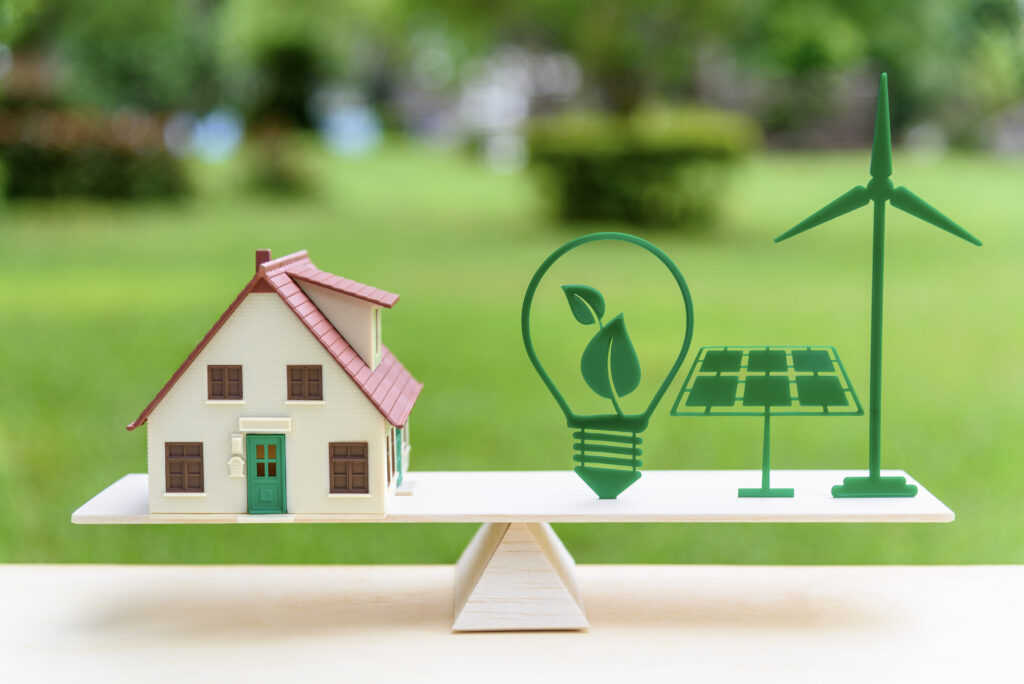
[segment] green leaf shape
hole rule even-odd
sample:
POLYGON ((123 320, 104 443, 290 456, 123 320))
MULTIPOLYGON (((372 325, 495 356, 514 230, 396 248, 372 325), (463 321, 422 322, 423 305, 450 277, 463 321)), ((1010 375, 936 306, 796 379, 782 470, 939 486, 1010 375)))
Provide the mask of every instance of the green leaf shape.
POLYGON ((577 321, 583 324, 593 324, 604 315, 605 309, 604 299, 600 292, 594 288, 583 285, 563 285, 562 288, 566 296, 573 314, 577 321))
POLYGON ((584 351, 581 362, 581 372, 586 383, 599 396, 611 399, 614 394, 620 397, 627 395, 638 387, 641 377, 641 366, 635 349, 626 329, 623 315, 619 314, 594 336, 584 351))

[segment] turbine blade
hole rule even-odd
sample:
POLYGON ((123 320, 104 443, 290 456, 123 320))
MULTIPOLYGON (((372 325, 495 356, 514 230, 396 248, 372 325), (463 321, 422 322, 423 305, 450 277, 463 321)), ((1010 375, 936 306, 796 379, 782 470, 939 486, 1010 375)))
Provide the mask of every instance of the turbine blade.
POLYGON ((894 190, 890 198, 890 202, 894 207, 933 225, 973 244, 981 246, 982 242, 953 221, 941 213, 931 205, 904 186, 900 186, 894 190))
POLYGON ((872 178, 889 178, 892 174, 892 151, 888 94, 886 73, 882 73, 880 77, 876 111, 876 118, 870 166, 870 174, 872 178))
POLYGON ((835 218, 855 210, 866 205, 870 199, 867 189, 863 186, 856 186, 784 233, 775 238, 774 242, 780 242, 835 218))

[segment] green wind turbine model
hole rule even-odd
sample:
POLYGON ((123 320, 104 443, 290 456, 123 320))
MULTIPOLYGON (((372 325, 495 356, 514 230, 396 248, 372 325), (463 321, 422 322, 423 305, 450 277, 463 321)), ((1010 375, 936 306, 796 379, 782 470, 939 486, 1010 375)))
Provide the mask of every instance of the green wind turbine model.
POLYGON ((894 187, 892 180, 892 151, 886 73, 881 73, 870 169, 871 180, 865 186, 856 186, 775 239, 779 242, 864 206, 874 201, 874 215, 872 275, 869 410, 869 475, 865 477, 846 477, 842 485, 833 486, 832 493, 834 497, 911 497, 916 495, 918 487, 906 483, 905 477, 882 477, 880 448, 882 320, 885 214, 886 201, 899 209, 971 243, 980 246, 979 240, 904 186, 894 187))

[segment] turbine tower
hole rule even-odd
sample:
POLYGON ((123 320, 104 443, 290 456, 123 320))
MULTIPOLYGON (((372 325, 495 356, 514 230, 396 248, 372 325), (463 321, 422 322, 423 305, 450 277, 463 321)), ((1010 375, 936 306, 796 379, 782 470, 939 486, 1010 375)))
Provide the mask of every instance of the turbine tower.
POLYGON ((892 181, 892 150, 886 73, 882 73, 880 79, 873 144, 869 170, 871 178, 866 186, 856 186, 776 238, 774 242, 780 242, 873 202, 874 213, 872 269, 869 412, 869 475, 865 477, 846 477, 842 485, 833 486, 832 493, 834 497, 911 497, 916 495, 918 487, 906 483, 905 477, 881 477, 881 468, 881 380, 883 277, 886 203, 971 243, 980 246, 982 242, 904 186, 896 187, 892 181))

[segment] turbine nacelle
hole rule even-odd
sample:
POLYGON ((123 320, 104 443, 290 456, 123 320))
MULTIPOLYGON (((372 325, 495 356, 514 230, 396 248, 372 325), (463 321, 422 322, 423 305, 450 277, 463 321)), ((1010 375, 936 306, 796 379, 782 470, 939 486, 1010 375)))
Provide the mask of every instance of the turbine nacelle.
POLYGON ((866 190, 871 201, 878 202, 884 202, 890 199, 895 188, 893 181, 889 177, 881 178, 873 178, 866 184, 866 190))

